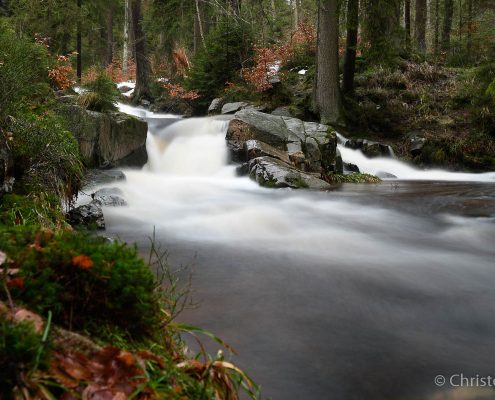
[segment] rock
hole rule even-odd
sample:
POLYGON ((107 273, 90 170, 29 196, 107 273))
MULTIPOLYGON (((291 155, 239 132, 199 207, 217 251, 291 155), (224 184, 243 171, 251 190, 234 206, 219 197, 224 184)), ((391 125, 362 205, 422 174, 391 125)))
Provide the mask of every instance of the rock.
POLYGON ((350 163, 343 162, 343 172, 346 173, 360 173, 359 167, 357 165, 350 163))
POLYGON ((289 107, 287 106, 281 106, 279 107, 278 107, 274 110, 273 110, 271 114, 274 115, 278 116, 287 117, 291 118, 292 116, 289 110, 289 107))
POLYGON ((236 102, 234 103, 228 103, 224 104, 221 110, 221 114, 232 114, 248 106, 250 104, 246 102, 236 102))
POLYGON ((227 140, 227 149, 228 147, 230 157, 230 161, 235 162, 244 162, 246 161, 246 157, 245 146, 244 148, 245 141, 241 140, 227 140))
POLYGON ((267 114, 252 110, 241 110, 235 114, 235 118, 230 122, 227 134, 227 140, 244 140, 255 139, 271 145, 277 148, 285 150, 285 146, 289 139, 290 132, 285 125, 284 120, 280 117, 267 114))
POLYGON ((224 104, 224 99, 222 98, 216 98, 214 99, 213 99, 208 109, 208 114, 211 115, 219 114, 222 112, 222 108, 224 104))
POLYGON ((67 217, 68 221, 71 225, 91 227, 95 227, 98 229, 105 229, 105 223, 100 201, 94 200, 88 204, 77 207, 69 211, 67 217))
POLYGON ((253 159, 248 162, 249 175, 254 180, 258 182, 261 186, 277 188, 282 188, 286 187, 295 188, 305 188, 321 190, 332 188, 328 183, 312 175, 299 171, 293 167, 282 161, 274 158, 265 156, 253 159))
POLYGON ((320 150, 319 145, 315 138, 311 137, 308 137, 305 142, 305 154, 307 158, 306 160, 309 170, 315 171, 321 168, 321 154, 320 150))
POLYGON ((120 181, 126 181, 126 176, 122 171, 118 170, 103 170, 93 169, 88 172, 86 177, 87 185, 91 186, 107 184, 120 181))
POLYGON ((12 153, 7 139, 2 135, 0 137, 0 196, 4 194, 12 191, 13 185, 15 180, 14 175, 14 162, 12 153))
POLYGON ((129 86, 123 85, 124 86, 121 86, 117 89, 121 92, 119 93, 126 93, 133 89, 133 88, 129 86))
POLYGON ((146 107, 150 107, 151 103, 149 100, 145 99, 141 99, 140 102, 140 103, 142 106, 148 108, 146 107))
POLYGON ((267 156, 278 159, 288 164, 292 163, 291 162, 287 153, 279 150, 265 143, 255 140, 249 140, 244 143, 244 147, 246 154, 246 161, 263 156, 267 156))
POLYGON ((421 154, 423 148, 426 142, 426 139, 422 137, 414 136, 410 139, 410 142, 409 149, 411 156, 415 157, 421 154))
POLYGON ((281 151, 286 151, 291 162, 302 171, 319 173, 323 172, 328 173, 338 171, 340 166, 336 166, 336 153, 337 139, 335 131, 326 125, 312 122, 304 122, 296 118, 266 114, 252 110, 245 109, 236 113, 233 120, 230 121, 226 139, 229 141, 234 140, 240 141, 255 140, 268 144, 281 151))
POLYGON ((127 203, 123 197, 122 198, 123 193, 121 189, 113 187, 115 188, 104 188, 97 191, 90 196, 102 206, 110 206, 114 207, 121 206, 127 206, 127 203))
POLYGON ((344 171, 343 166, 343 162, 341 154, 339 150, 337 149, 336 151, 334 167, 334 172, 338 174, 343 174, 344 171))
POLYGON ((368 158, 383 157, 394 157, 394 153, 391 146, 373 141, 369 141, 365 139, 350 139, 345 142, 345 147, 353 149, 358 149, 362 151, 368 158))
POLYGON ((140 119, 120 112, 108 113, 101 113, 87 110, 77 105, 68 105, 63 108, 69 120, 72 132, 78 141, 81 155, 84 164, 90 168, 110 168, 118 166, 141 167, 147 162, 146 144, 147 130, 147 123, 140 119))
POLYGON ((398 177, 393 174, 383 171, 379 171, 374 175, 381 179, 398 179, 396 178, 398 177))

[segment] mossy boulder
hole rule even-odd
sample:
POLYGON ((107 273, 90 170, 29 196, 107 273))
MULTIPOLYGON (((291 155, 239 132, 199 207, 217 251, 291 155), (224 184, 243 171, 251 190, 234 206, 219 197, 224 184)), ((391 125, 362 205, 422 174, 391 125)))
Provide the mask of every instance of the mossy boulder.
POLYGON ((82 160, 87 167, 114 167, 119 166, 142 167, 147 161, 146 145, 147 129, 147 123, 140 119, 120 112, 104 113, 89 111, 77 105, 68 105, 63 109, 69 120, 71 129, 79 144, 82 160))

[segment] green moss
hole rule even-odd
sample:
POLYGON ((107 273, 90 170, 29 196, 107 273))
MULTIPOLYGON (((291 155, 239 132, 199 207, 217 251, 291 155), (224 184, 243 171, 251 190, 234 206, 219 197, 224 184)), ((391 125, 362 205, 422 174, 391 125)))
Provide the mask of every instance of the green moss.
POLYGON ((24 288, 13 288, 12 293, 16 302, 20 302, 42 315, 52 309, 54 322, 63 327, 87 331, 98 337, 102 325, 109 324, 118 328, 129 336, 150 337, 159 329, 160 319, 160 305, 154 276, 149 268, 139 256, 136 249, 119 242, 110 243, 104 238, 91 236, 87 234, 72 232, 37 231, 31 227, 5 227, 0 230, 0 246, 20 270, 19 276, 24 282, 24 288))
POLYGON ((327 181, 330 183, 377 183, 381 182, 381 179, 373 175, 362 173, 353 173, 348 175, 338 174, 332 174, 327 177, 327 181))

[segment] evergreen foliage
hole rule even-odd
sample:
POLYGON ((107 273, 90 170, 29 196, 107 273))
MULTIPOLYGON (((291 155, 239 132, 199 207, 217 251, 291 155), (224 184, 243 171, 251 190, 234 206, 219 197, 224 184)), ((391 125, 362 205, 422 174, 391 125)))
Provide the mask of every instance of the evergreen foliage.
POLYGON ((199 106, 203 108, 207 107, 212 99, 223 93, 226 84, 238 82, 241 78, 240 71, 242 67, 246 67, 251 55, 251 33, 247 25, 240 23, 233 23, 225 20, 212 30, 205 39, 206 46, 199 51, 192 61, 193 65, 186 83, 187 88, 191 90, 196 89, 201 97, 198 101, 199 106))

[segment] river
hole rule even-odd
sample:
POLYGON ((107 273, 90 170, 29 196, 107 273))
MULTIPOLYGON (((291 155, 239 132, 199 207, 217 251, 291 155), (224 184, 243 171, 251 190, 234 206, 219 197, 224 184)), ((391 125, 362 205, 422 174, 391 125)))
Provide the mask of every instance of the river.
MULTIPOLYGON (((398 177, 375 185, 346 184, 328 192, 261 188, 247 177, 236 177, 235 166, 229 164, 225 139, 226 121, 210 118, 180 120, 170 115, 158 115, 121 104, 122 110, 149 120, 148 163, 141 171, 125 171, 128 181, 118 184, 130 206, 104 209, 108 234, 136 244, 144 251, 154 228, 157 240, 167 248, 171 265, 189 264, 194 271, 193 296, 200 307, 184 311, 180 319, 214 332, 238 350, 234 360, 261 385, 263 397, 276 400, 323 399, 456 399, 495 398, 495 393, 485 388, 457 387, 462 375, 468 377, 495 375, 495 204, 495 174, 462 174, 443 171, 419 171, 394 159, 366 159, 359 152, 341 147, 344 160, 355 163, 365 172, 388 171, 398 177), (440 387, 433 381, 438 374, 446 377, 447 383, 440 387)), ((213 352, 218 348, 210 342, 209 347, 213 352)))

